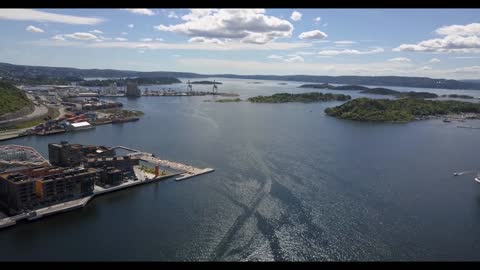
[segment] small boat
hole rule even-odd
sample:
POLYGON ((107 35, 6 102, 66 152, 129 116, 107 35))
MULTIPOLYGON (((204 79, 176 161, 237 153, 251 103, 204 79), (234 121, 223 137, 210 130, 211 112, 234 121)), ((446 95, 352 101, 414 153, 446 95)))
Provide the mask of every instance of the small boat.
POLYGON ((456 172, 452 175, 455 176, 459 176, 461 174, 456 172))
POLYGON ((451 122, 451 120, 447 119, 443 119, 443 122, 451 122))
POLYGON ((480 176, 479 176, 473 179, 477 182, 480 183, 480 176))

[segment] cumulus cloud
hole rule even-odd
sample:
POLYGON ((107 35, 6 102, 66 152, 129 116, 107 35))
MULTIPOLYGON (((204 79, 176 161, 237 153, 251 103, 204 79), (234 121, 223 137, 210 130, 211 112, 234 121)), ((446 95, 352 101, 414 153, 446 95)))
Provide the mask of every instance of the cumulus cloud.
POLYGON ((372 49, 365 51, 361 51, 353 49, 335 50, 322 50, 318 52, 318 55, 324 56, 328 56, 347 55, 355 55, 372 54, 377 53, 384 52, 384 49, 382 48, 372 48, 372 49))
POLYGON ((321 21, 321 17, 317 17, 313 20, 317 23, 319 23, 321 21))
POLYGON ((150 42, 154 40, 151 38, 143 38, 141 39, 140 40, 140 41, 145 42, 150 42))
POLYGON ((116 36, 115 40, 120 41, 127 41, 128 39, 127 38, 117 37, 116 36))
POLYGON ((301 20, 302 16, 303 15, 299 12, 295 11, 293 11, 290 17, 293 21, 297 21, 301 20))
POLYGON ((155 38, 156 41, 164 41, 164 39, 160 38, 155 38))
POLYGON ((442 35, 446 36, 451 35, 461 36, 480 35, 480 23, 470 23, 472 24, 462 25, 458 25, 444 26, 440 28, 439 28, 435 31, 438 35, 442 35))
POLYGON ((90 33, 99 34, 103 34, 103 32, 97 29, 93 29, 95 30, 89 31, 90 33))
POLYGON ((429 60, 429 63, 436 63, 440 62, 440 59, 436 58, 433 58, 429 60))
POLYGON ((419 69, 424 70, 430 70, 433 68, 429 66, 424 66, 419 69))
POLYGON ((313 31, 303 32, 298 36, 301 39, 323 39, 329 36, 325 33, 319 30, 311 30, 313 31))
POLYGON ((171 11, 169 12, 167 17, 170 18, 179 18, 177 14, 173 11, 171 11))
POLYGON ((132 24, 128 24, 127 27, 132 28, 135 26, 132 24))
POLYGON ((106 20, 100 18, 86 17, 77 16, 65 15, 54 13, 39 11, 31 9, 0 9, 0 19, 11 20, 29 21, 46 22, 59 23, 81 25, 92 25, 100 23, 106 20))
POLYGON ((289 22, 273 16, 265 15, 265 9, 191 9, 189 13, 180 18, 186 22, 167 26, 161 24, 153 28, 159 31, 166 31, 193 37, 216 38, 226 38, 238 40, 245 43, 264 44, 275 40, 279 38, 291 37, 293 30, 293 25, 289 22))
POLYGON ((406 63, 410 63, 411 61, 411 59, 404 57, 395 57, 397 58, 392 58, 387 61, 391 62, 406 63))
POLYGON ((44 31, 44 30, 34 26, 30 25, 31 26, 26 27, 26 31, 36 33, 43 33, 44 31))
POLYGON ((125 32, 121 32, 122 35, 127 35, 129 33, 125 32))
POLYGON ((143 8, 139 8, 141 9, 124 9, 134 14, 140 15, 144 15, 151 16, 155 15, 155 14, 152 10, 143 8))
POLYGON ((81 32, 77 32, 72 34, 67 34, 63 36, 66 37, 79 40, 94 40, 99 38, 93 34, 89 33, 81 32))
POLYGON ((402 44, 392 50, 395 51, 424 52, 438 52, 471 53, 480 53, 480 23, 471 23, 473 24, 444 26, 440 28, 436 29, 435 33, 444 37, 425 40, 415 44, 402 44))

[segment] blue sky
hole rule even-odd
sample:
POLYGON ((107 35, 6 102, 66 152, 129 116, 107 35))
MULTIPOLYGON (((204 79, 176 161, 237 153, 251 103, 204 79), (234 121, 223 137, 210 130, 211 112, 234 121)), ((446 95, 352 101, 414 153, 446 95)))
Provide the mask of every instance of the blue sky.
POLYGON ((0 41, 0 61, 17 64, 87 68, 104 68, 146 71, 175 71, 205 73, 264 74, 284 75, 291 74, 332 75, 373 75, 423 76, 439 78, 466 79, 480 79, 480 9, 256 9, 231 10, 227 9, 64 9, 0 9, 0 30, 3 35, 0 41))

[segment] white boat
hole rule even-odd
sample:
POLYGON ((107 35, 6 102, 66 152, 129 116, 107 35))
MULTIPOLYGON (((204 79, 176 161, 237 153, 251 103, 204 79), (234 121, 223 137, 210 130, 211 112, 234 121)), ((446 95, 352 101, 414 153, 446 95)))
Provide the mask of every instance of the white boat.
POLYGON ((473 179, 477 182, 480 183, 480 176, 473 179))

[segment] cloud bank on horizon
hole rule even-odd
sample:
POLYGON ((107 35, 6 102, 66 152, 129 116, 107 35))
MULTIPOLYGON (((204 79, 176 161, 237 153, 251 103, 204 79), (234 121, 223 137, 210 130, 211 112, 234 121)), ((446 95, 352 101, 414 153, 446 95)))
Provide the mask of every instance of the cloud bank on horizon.
POLYGON ((134 69, 143 71, 160 70, 184 71, 206 73, 268 74, 349 75, 380 75, 421 76, 460 79, 478 79, 480 51, 480 23, 473 20, 480 15, 480 9, 460 10, 377 10, 263 9, 82 9, 78 10, 26 9, 0 9, 0 28, 6 37, 0 46, 0 61, 18 64, 88 68, 134 69))

